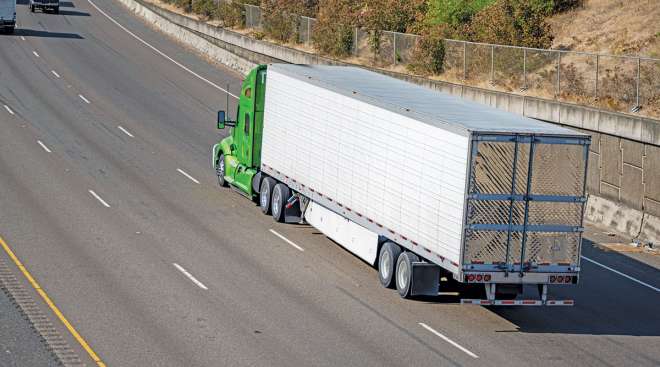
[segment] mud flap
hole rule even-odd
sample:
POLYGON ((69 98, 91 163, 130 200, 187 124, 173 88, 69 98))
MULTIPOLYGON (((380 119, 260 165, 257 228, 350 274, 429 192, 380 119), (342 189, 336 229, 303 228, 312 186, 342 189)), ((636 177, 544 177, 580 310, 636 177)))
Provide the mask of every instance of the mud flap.
POLYGON ((423 262, 412 262, 412 283, 411 296, 437 296, 439 292, 440 274, 440 267, 434 264, 423 262))

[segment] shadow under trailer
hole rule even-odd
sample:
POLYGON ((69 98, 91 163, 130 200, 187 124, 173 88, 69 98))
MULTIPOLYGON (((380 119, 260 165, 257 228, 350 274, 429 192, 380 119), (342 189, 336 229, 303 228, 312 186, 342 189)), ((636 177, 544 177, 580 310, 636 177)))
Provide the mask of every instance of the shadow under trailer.
POLYGON ((231 134, 213 146, 211 160, 221 186, 229 186, 258 203, 262 212, 281 222, 308 223, 377 269, 381 285, 397 289, 402 298, 439 295, 442 280, 449 280, 474 291, 461 303, 487 305, 573 305, 573 301, 550 299, 547 286, 577 284, 579 275, 589 136, 561 127, 513 114, 356 67, 272 64, 258 66, 248 74, 242 85, 235 121, 227 119, 225 111, 218 111, 217 128, 231 127, 231 134), (522 285, 536 285, 527 300, 522 285))

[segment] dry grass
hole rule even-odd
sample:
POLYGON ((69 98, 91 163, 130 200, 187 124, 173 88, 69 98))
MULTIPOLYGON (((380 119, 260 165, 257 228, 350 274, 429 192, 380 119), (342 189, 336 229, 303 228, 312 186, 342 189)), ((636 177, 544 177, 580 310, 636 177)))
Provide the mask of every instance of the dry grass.
POLYGON ((617 55, 629 55, 655 57, 660 57, 660 0, 585 0, 584 7, 554 16, 549 21, 552 26, 555 37, 552 48, 605 53, 617 55))

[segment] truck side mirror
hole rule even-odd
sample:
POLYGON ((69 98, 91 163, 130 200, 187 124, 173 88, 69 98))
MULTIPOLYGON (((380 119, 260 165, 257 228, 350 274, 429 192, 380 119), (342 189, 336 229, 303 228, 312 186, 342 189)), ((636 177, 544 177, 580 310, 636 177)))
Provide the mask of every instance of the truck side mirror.
POLYGON ((220 129, 224 129, 225 127, 226 116, 225 115, 225 111, 221 110, 222 111, 218 111, 217 118, 217 128, 220 129))

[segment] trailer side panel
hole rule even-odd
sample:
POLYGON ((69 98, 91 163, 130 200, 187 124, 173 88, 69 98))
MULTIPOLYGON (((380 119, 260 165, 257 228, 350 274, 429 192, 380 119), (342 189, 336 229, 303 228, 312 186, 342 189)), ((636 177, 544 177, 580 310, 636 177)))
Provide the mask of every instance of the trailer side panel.
POLYGON ((409 116, 376 106, 348 94, 330 90, 278 72, 271 68, 268 75, 263 137, 262 168, 267 172, 273 172, 306 192, 322 198, 328 208, 364 223, 404 246, 437 263, 441 258, 458 266, 460 256, 469 144, 468 134, 459 134, 421 122, 409 116))

